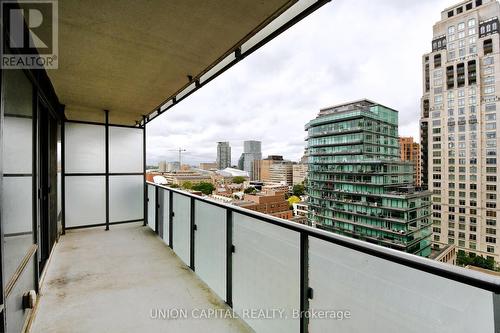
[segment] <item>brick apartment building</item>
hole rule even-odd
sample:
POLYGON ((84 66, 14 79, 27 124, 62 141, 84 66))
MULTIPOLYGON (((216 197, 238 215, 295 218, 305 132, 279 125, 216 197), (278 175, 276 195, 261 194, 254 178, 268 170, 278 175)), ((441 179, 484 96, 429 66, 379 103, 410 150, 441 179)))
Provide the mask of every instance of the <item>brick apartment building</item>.
POLYGON ((421 170, 421 147, 419 143, 415 142, 413 137, 399 137, 400 155, 401 159, 405 161, 409 161, 413 162, 415 166, 414 170, 415 174, 415 186, 420 187, 422 183, 421 170))
POLYGON ((234 205, 266 214, 285 219, 291 219, 293 216, 293 211, 289 209, 289 204, 285 197, 285 192, 265 191, 255 194, 245 194, 244 200, 237 202, 233 202, 234 205))

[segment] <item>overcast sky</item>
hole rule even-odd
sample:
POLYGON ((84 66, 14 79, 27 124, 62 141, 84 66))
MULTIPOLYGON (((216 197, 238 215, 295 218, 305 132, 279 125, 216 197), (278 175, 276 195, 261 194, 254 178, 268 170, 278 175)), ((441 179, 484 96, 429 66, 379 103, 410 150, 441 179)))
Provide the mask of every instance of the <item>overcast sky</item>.
POLYGON ((175 161, 179 155, 171 150, 181 147, 187 150, 182 161, 192 164, 216 161, 216 141, 229 141, 232 148, 232 160, 235 165, 241 153, 244 140, 261 140, 263 156, 274 154, 283 155, 286 159, 297 160, 302 156, 305 144, 304 124, 316 116, 320 108, 362 98, 367 98, 399 110, 399 135, 413 136, 419 141, 419 107, 422 90, 421 67, 421 56, 430 50, 433 24, 440 19, 440 12, 445 8, 459 2, 457 0, 333 0, 198 91, 148 125, 147 153, 148 164, 156 163, 160 160, 175 161))

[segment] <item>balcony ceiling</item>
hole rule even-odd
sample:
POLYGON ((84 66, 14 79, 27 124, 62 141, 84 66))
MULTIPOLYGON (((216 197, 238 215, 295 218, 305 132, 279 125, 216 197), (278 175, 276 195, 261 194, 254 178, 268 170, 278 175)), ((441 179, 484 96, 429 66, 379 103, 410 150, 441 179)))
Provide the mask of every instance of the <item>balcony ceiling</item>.
POLYGON ((231 0, 201 1, 193 0, 171 1, 160 0, 140 1, 65 0, 59 2, 59 69, 47 71, 61 102, 64 106, 67 119, 104 122, 104 109, 110 110, 110 123, 134 125, 142 116, 151 112, 160 104, 188 84, 188 74, 196 79, 277 16, 296 2, 288 0, 231 0))

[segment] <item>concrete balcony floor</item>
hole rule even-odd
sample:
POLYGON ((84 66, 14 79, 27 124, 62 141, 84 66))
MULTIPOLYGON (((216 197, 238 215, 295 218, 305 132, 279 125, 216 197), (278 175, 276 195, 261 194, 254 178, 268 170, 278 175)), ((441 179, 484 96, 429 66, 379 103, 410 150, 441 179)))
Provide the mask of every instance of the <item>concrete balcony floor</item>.
POLYGON ((251 332, 250 328, 241 320, 236 318, 224 319, 196 319, 191 316, 191 310, 229 309, 225 303, 217 296, 148 228, 136 223, 125 225, 112 225, 110 231, 105 231, 101 228, 84 229, 68 231, 55 247, 41 290, 41 297, 30 332, 239 332, 251 332), (189 319, 151 319, 151 309, 186 309, 189 315, 189 319))

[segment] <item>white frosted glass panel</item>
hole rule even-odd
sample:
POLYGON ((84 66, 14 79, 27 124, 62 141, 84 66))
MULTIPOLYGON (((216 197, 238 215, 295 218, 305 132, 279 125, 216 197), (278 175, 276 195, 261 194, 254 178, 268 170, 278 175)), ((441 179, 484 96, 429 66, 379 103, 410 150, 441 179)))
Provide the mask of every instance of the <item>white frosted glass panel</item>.
POLYGON ((157 188, 153 185, 149 185, 148 183, 147 187, 148 191, 148 218, 147 223, 150 228, 155 231, 156 231, 156 211, 155 213, 156 205, 156 201, 155 188, 157 188))
POLYGON ((110 222, 124 221, 129 220, 142 219, 143 215, 144 189, 143 185, 144 183, 143 176, 109 176, 109 205, 110 222))
POLYGON ((21 69, 17 70, 7 70, 3 71, 4 97, 3 104, 5 116, 11 115, 32 117, 33 101, 32 84, 21 69))
POLYGON ((65 169, 66 173, 105 173, 105 126, 71 123, 65 123, 65 169))
POLYGON ((65 210, 67 227, 78 226, 82 226, 96 224, 101 224, 106 222, 106 209, 105 186, 105 176, 66 176, 65 181, 65 189, 66 203, 65 210))
POLYGON ((197 275, 217 294, 223 299, 226 299, 226 210, 222 208, 199 201, 195 201, 195 223, 197 227, 195 234, 195 267, 197 275))
POLYGON ((115 127, 110 126, 109 129, 109 169, 111 173, 120 173, 143 172, 143 130, 139 129, 115 127))
POLYGON ((342 311, 348 310, 351 314, 351 319, 338 320, 310 319, 310 332, 372 332, 376 333, 425 332, 462 333, 471 332, 494 333, 494 322, 492 302, 492 293, 397 264, 317 239, 309 237, 309 284, 314 290, 314 297, 310 302, 310 309, 342 311))
POLYGON ((3 177, 3 185, 2 224, 4 234, 11 234, 31 232, 33 227, 32 224, 32 177, 3 177))
POLYGON ((272 320, 266 319, 244 319, 256 332, 300 332, 300 326, 299 319, 292 319, 293 311, 300 309, 300 260, 299 245, 300 237, 299 233, 258 220, 238 213, 233 213, 233 242, 235 249, 232 262, 233 268, 233 308, 241 317, 244 310, 253 309, 284 309, 288 319, 278 317, 272 320))
POLYGON ((30 174, 32 171, 32 156, 33 152, 32 147, 32 118, 19 118, 6 116, 4 119, 3 149, 4 164, 4 168, 3 172, 7 174, 11 173, 16 174, 30 174))
POLYGON ((173 210, 174 214, 173 219, 173 251, 180 257, 182 261, 188 265, 190 264, 190 198, 173 192, 173 210))
POLYGON ((2 216, 2 223, 4 238, 3 252, 4 274, 4 287, 12 276, 21 263, 23 258, 26 254, 33 243, 32 208, 32 177, 3 177, 3 183, 2 208, 1 212, 2 216))
POLYGON ((164 190, 160 188, 159 190, 162 191, 163 195, 162 209, 163 209, 162 219, 161 223, 163 223, 163 235, 162 237, 164 241, 168 246, 169 244, 169 198, 170 194, 168 190, 164 190))

